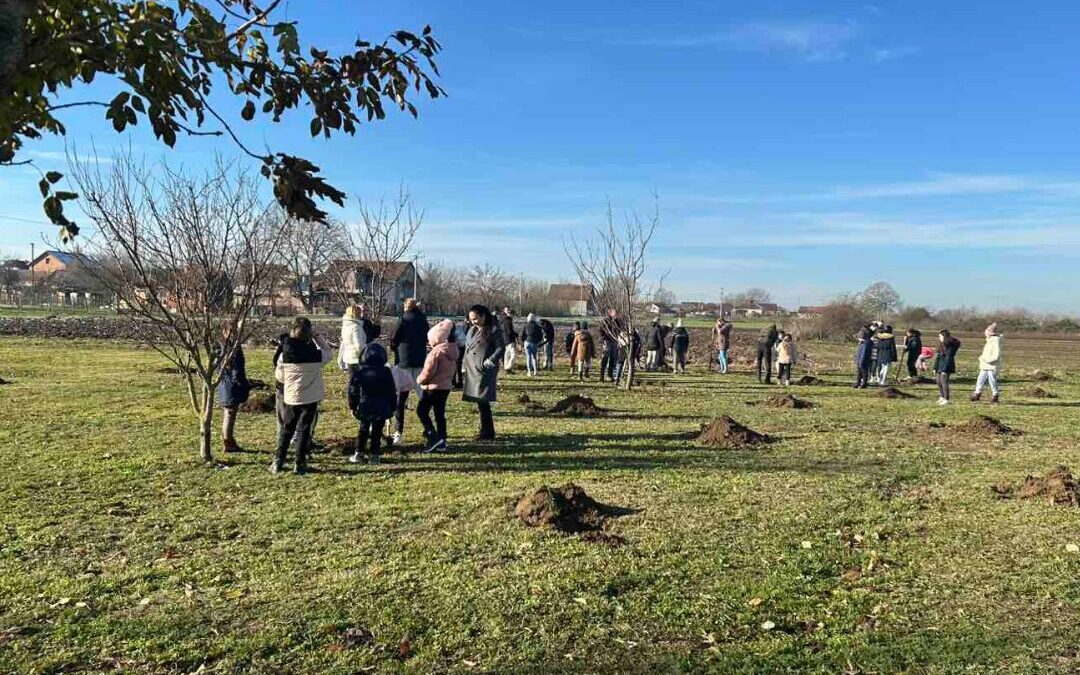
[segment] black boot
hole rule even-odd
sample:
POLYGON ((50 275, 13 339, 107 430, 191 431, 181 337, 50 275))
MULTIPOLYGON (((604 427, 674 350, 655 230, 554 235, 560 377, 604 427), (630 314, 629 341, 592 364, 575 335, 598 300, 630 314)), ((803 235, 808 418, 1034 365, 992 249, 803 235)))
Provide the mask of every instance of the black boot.
POLYGON ((994 404, 998 404, 999 402, 999 394, 994 394, 991 399, 990 403, 994 404))

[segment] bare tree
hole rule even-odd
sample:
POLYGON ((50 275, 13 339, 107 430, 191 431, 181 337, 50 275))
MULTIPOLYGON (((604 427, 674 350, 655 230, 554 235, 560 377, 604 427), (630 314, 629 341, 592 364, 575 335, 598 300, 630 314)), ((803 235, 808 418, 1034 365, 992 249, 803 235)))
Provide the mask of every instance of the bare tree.
POLYGON ((318 282, 328 270, 336 253, 345 249, 341 226, 335 223, 322 223, 315 221, 297 221, 293 220, 285 224, 286 229, 281 248, 280 257, 282 264, 288 271, 289 293, 299 300, 307 313, 312 313, 317 300, 318 282))
POLYGON ((81 247, 88 260, 86 268, 114 295, 139 339, 173 363, 186 380, 190 403, 199 420, 199 450, 202 461, 212 462, 211 437, 215 390, 223 363, 227 363, 242 343, 251 336, 259 317, 253 312, 259 299, 274 288, 275 257, 285 231, 283 210, 260 198, 255 177, 219 160, 204 176, 192 176, 163 165, 151 168, 123 154, 104 169, 97 162, 73 163, 72 171, 82 193, 84 207, 97 232, 81 247), (223 324, 236 327, 229 337, 223 337, 223 324))
POLYGON ((752 287, 734 294, 730 296, 728 301, 732 303, 734 307, 739 307, 761 303, 772 303, 772 295, 768 290, 757 287, 752 287))
MULTIPOLYGON (((600 313, 611 307, 619 311, 626 323, 626 344, 631 345, 634 325, 635 306, 644 291, 642 281, 648 269, 647 258, 649 246, 659 224, 659 206, 657 199, 651 218, 644 220, 632 212, 625 215, 621 223, 617 222, 613 209, 609 203, 606 212, 606 223, 597 227, 594 240, 582 242, 572 237, 564 246, 582 284, 593 289, 596 308, 600 313)), ((627 360, 628 372, 624 386, 629 390, 633 387, 636 365, 631 354, 627 360)))
POLYGON ((382 198, 372 205, 361 201, 359 221, 343 228, 343 247, 348 259, 332 261, 327 275, 341 304, 349 304, 359 298, 368 303, 376 316, 382 316, 389 303, 388 292, 398 281, 400 268, 409 258, 412 246, 423 219, 423 211, 416 208, 410 193, 403 185, 394 200, 382 198))

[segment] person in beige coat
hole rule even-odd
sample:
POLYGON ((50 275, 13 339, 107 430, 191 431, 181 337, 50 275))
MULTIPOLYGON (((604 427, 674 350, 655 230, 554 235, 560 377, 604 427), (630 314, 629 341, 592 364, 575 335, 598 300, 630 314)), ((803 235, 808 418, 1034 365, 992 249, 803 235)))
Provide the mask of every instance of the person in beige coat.
POLYGON ((571 360, 577 367, 577 372, 580 381, 588 377, 591 366, 591 362, 595 355, 595 342, 589 330, 587 322, 582 322, 581 328, 574 333, 574 340, 571 352, 571 360))
POLYGON ((1003 337, 997 332, 997 324, 994 323, 987 327, 984 333, 986 340, 983 350, 979 358, 979 373, 975 390, 972 396, 972 401, 980 401, 984 387, 989 384, 992 396, 991 403, 998 403, 1000 398, 1000 390, 998 379, 1002 362, 1003 337))
POLYGON ((786 386, 790 385, 791 375, 793 365, 797 360, 797 350, 791 334, 786 332, 779 342, 777 349, 778 371, 778 379, 781 385, 786 386))
POLYGON ((271 472, 277 473, 283 470, 286 454, 294 435, 298 435, 295 471, 298 475, 306 473, 311 435, 318 412, 318 406, 325 396, 325 386, 322 373, 324 366, 333 359, 333 351, 320 336, 314 335, 310 320, 304 317, 297 317, 292 323, 289 333, 284 336, 274 359, 275 379, 282 384, 280 390, 283 401, 281 426, 278 436, 275 457, 270 467, 271 472))

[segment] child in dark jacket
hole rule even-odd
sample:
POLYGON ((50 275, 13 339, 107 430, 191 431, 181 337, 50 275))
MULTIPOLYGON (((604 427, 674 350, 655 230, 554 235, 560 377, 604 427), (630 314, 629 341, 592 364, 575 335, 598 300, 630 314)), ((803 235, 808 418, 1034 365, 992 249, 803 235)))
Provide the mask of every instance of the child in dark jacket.
POLYGON ((348 390, 348 404, 359 424, 355 453, 350 458, 350 462, 357 463, 362 461, 365 448, 370 437, 370 463, 377 464, 380 459, 383 424, 393 415, 396 401, 396 385, 390 369, 386 367, 387 357, 385 349, 379 343, 372 343, 366 347, 359 365, 351 369, 348 390))

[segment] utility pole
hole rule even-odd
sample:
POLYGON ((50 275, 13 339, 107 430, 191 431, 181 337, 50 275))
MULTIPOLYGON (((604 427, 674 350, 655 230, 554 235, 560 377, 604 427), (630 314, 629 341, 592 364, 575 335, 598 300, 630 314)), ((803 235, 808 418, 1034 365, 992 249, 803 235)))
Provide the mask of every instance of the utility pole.
POLYGON ((413 298, 419 301, 418 294, 418 256, 414 255, 413 262, 413 298))
POLYGON ((31 252, 31 263, 30 267, 31 279, 31 285, 30 289, 31 293, 31 305, 35 304, 35 295, 36 295, 34 266, 35 256, 35 246, 34 242, 30 242, 31 252))

